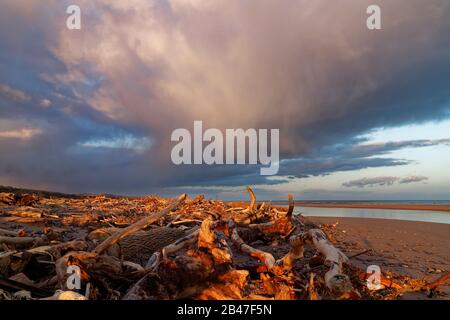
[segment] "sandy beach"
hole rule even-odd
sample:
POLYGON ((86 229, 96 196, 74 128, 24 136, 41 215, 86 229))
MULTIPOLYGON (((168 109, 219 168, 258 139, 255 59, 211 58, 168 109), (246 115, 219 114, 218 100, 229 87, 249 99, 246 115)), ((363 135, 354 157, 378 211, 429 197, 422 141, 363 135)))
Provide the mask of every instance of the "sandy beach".
MULTIPOLYGON (((404 275, 432 280, 437 278, 450 270, 450 225, 444 224, 378 219, 322 217, 307 217, 313 222, 324 226, 328 234, 347 255, 351 256, 367 250, 371 250, 351 259, 354 264, 362 268, 372 264, 379 265, 383 272, 393 272, 404 275)), ((450 293, 450 285, 440 287, 443 292, 450 293)))

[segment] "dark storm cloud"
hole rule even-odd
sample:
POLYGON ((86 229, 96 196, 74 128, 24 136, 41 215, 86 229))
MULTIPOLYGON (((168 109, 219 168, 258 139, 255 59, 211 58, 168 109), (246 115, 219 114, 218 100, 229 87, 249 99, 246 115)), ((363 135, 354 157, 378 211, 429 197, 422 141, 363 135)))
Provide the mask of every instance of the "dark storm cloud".
POLYGON ((170 133, 177 128, 192 128, 193 120, 203 120, 207 127, 224 128, 280 128, 281 158, 280 175, 302 177, 375 167, 406 165, 410 160, 379 156, 399 149, 449 143, 447 141, 409 141, 364 146, 356 137, 373 129, 449 118, 450 84, 450 3, 445 0, 378 0, 383 12, 383 31, 372 32, 365 29, 366 9, 372 1, 343 0, 338 2, 292 0, 268 1, 188 1, 184 0, 113 2, 104 0, 78 1, 83 13, 83 30, 71 32, 65 28, 65 9, 68 1, 0 1, 0 131, 4 133, 0 141, 0 183, 20 184, 80 192, 148 193, 161 187, 204 185, 280 184, 289 180, 284 178, 266 178, 259 176, 259 167, 239 166, 209 167, 197 166, 175 167, 170 161, 170 133), (130 136, 135 145, 128 148, 111 145, 130 136), (151 147, 138 148, 150 140, 151 147))

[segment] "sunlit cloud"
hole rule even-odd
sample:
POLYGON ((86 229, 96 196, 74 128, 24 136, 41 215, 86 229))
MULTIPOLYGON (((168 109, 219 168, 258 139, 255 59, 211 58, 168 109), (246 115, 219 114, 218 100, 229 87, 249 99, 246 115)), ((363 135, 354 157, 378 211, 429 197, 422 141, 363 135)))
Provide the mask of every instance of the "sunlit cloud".
POLYGON ((15 139, 28 140, 42 133, 42 130, 38 129, 15 129, 17 130, 0 131, 0 138, 7 139, 15 139))
POLYGON ((49 108, 51 105, 52 104, 50 100, 46 99, 43 99, 39 101, 39 106, 43 108, 49 108))

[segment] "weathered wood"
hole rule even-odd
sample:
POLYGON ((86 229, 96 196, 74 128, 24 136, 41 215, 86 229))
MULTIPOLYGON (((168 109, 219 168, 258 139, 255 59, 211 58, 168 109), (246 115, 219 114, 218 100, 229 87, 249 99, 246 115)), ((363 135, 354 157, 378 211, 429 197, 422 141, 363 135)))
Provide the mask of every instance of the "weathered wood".
POLYGON ((12 193, 0 193, 0 203, 9 205, 13 205, 15 202, 15 195, 12 193))
POLYGON ((25 235, 25 231, 23 229, 15 231, 3 229, 0 229, 0 235, 7 236, 14 236, 12 237, 20 236, 18 237, 25 235))
POLYGON ((239 235, 237 228, 231 225, 231 239, 236 247, 241 251, 257 259, 261 262, 266 266, 267 270, 277 275, 280 275, 286 272, 291 270, 295 262, 299 259, 303 257, 304 246, 303 248, 304 241, 302 235, 298 236, 291 239, 291 248, 288 254, 282 258, 277 261, 272 254, 256 249, 245 243, 239 235))
POLYGON ((27 252, 33 255, 45 255, 50 256, 53 260, 57 260, 67 252, 70 251, 81 251, 86 250, 88 245, 85 241, 71 241, 69 242, 61 243, 57 244, 37 247, 27 250, 27 252))
POLYGON ((353 288, 348 276, 343 273, 343 264, 349 260, 343 252, 332 245, 328 240, 324 232, 320 229, 312 229, 307 232, 307 234, 315 247, 325 258, 324 264, 329 267, 329 271, 325 275, 325 284, 332 292, 339 293, 343 293, 351 291, 353 288))
POLYGON ((67 270, 68 266, 74 265, 79 267, 81 271, 81 281, 84 283, 88 283, 93 276, 98 272, 103 274, 110 275, 121 274, 123 270, 121 261, 118 258, 106 255, 99 255, 94 252, 74 251, 66 254, 55 262, 56 273, 58 277, 59 288, 66 289, 66 282, 68 277, 67 270))
POLYGON ((123 259, 140 264, 140 265, 144 266, 153 253, 160 250, 166 246, 186 236, 186 232, 180 229, 161 227, 153 228, 147 231, 140 231, 134 234, 132 234, 122 239, 118 243, 119 251, 123 259))
POLYGON ((48 290, 39 288, 33 285, 23 283, 10 279, 1 279, 0 277, 0 289, 8 290, 11 291, 16 292, 21 290, 25 290, 31 293, 32 296, 38 298, 46 297, 51 296, 52 292, 48 290))
POLYGON ((201 230, 197 229, 190 234, 184 237, 179 239, 173 243, 165 247, 161 250, 163 258, 167 258, 170 254, 174 253, 184 248, 197 242, 198 242, 198 235, 200 231, 201 230))
POLYGON ((78 293, 73 291, 69 291, 57 290, 52 296, 45 298, 39 299, 42 300, 67 300, 71 301, 82 300, 88 300, 86 297, 78 293))
POLYGON ((288 199, 289 205, 287 213, 287 215, 290 219, 291 218, 294 210, 295 206, 294 200, 292 194, 288 194, 288 199))
POLYGON ((248 271, 244 270, 232 270, 218 277, 217 282, 202 291, 195 299, 202 300, 241 300, 246 298, 244 294, 244 289, 247 284, 249 275, 248 271))
POLYGON ((250 199, 250 203, 249 208, 250 212, 254 212, 256 203, 256 197, 251 187, 248 186, 247 189, 248 194, 249 192, 250 199))
POLYGON ((292 230, 293 226, 294 227, 291 221, 291 217, 285 216, 268 222, 256 224, 249 224, 248 227, 254 229, 258 230, 258 232, 259 232, 266 235, 276 234, 285 235, 289 234, 292 230))
POLYGON ((430 283, 426 284, 423 288, 425 289, 434 290, 441 285, 442 285, 447 281, 450 279, 450 273, 447 273, 436 280, 430 283))
POLYGON ((94 253, 100 254, 104 252, 108 247, 127 236, 135 232, 143 229, 147 227, 154 222, 160 219, 160 218, 176 208, 176 207, 186 199, 186 194, 184 194, 179 196, 177 200, 176 200, 164 209, 152 214, 149 216, 140 220, 134 224, 117 232, 111 236, 95 248, 94 253))
POLYGON ((24 253, 15 251, 8 251, 6 252, 0 252, 0 276, 9 277, 18 273, 22 272, 29 262, 31 257, 31 254, 24 253))
POLYGON ((202 223, 199 231, 198 240, 198 248, 203 248, 208 249, 209 253, 213 256, 215 264, 220 265, 224 264, 231 263, 232 258, 231 251, 226 241, 220 241, 212 228, 217 224, 210 219, 205 219, 202 223))
POLYGON ((30 207, 24 207, 21 206, 17 207, 12 207, 4 208, 0 209, 0 213, 6 215, 18 217, 28 218, 39 219, 43 217, 43 212, 38 209, 30 207))
POLYGON ((46 241, 46 240, 42 238, 36 237, 16 237, 0 236, 0 244, 4 243, 7 244, 18 246, 43 245, 46 241))

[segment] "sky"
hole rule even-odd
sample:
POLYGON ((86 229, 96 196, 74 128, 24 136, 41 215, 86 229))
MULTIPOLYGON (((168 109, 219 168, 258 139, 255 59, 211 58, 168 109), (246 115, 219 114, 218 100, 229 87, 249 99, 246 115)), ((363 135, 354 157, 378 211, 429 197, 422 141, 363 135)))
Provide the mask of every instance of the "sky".
POLYGON ((0 0, 0 184, 75 193, 109 193, 129 195, 157 194, 171 196, 181 192, 231 199, 246 199, 245 186, 252 185, 260 199, 285 199, 288 192, 301 200, 450 200, 450 2, 446 0, 277 0, 137 0, 121 1, 99 0, 0 0), (195 120, 201 120, 206 128, 280 129, 280 170, 276 176, 261 176, 258 165, 174 165, 171 160, 171 133, 178 128, 192 129, 195 120), (382 15, 382 30, 368 30, 366 8, 372 4, 380 5, 382 15), (81 7, 81 30, 68 30, 66 9, 71 3, 81 7))

